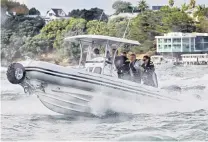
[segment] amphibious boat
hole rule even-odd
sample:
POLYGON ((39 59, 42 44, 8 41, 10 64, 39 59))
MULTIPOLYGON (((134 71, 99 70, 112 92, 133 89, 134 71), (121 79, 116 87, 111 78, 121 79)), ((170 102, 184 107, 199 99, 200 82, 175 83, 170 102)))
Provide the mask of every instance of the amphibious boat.
POLYGON ((65 42, 75 43, 75 42, 79 43, 80 55, 79 66, 75 68, 71 67, 65 67, 46 62, 38 61, 28 61, 17 63, 13 63, 8 67, 7 74, 8 80, 13 84, 20 84, 24 89, 25 93, 37 95, 40 101, 49 109, 60 114, 73 115, 92 115, 91 109, 89 105, 94 97, 101 93, 106 96, 113 98, 119 98, 123 99, 130 98, 142 103, 157 99, 167 101, 179 101, 176 99, 171 97, 160 95, 160 89, 148 86, 124 79, 118 78, 117 71, 114 61, 115 61, 116 52, 112 53, 112 49, 118 50, 121 47, 127 46, 131 47, 140 45, 139 42, 122 38, 117 38, 108 36, 94 35, 79 35, 65 38, 65 42), (95 48, 104 52, 101 54, 95 56, 93 52, 95 48))

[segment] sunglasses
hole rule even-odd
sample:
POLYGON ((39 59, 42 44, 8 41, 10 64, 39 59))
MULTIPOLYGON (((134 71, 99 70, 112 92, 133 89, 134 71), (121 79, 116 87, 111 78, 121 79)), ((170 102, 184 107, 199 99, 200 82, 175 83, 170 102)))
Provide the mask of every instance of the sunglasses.
POLYGON ((147 59, 143 59, 143 61, 147 61, 147 59))

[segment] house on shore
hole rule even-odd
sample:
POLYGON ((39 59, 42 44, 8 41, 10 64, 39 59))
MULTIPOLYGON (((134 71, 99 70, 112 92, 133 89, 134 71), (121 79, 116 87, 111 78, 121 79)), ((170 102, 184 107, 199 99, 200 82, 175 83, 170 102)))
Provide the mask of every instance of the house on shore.
MULTIPOLYGON (((54 20, 58 20, 67 19, 71 18, 62 10, 64 9, 51 8, 48 12, 47 10, 46 16, 36 15, 32 15, 26 14, 24 15, 25 17, 34 18, 40 17, 44 19, 46 23, 46 24, 51 21, 54 20)), ((16 9, 11 12, 7 11, 5 12, 6 16, 11 17, 16 15, 20 13, 21 11, 18 13, 15 11, 16 9)))
POLYGON ((50 22, 48 21, 56 20, 69 19, 69 16, 62 10, 64 9, 51 8, 48 12, 47 10, 46 16, 42 17, 44 18, 46 23, 50 22))
POLYGON ((203 54, 208 53, 208 33, 187 33, 176 32, 172 33, 168 33, 163 35, 165 36, 157 36, 155 37, 156 39, 157 53, 164 56, 174 56, 177 58, 181 58, 181 55, 184 54, 203 54))

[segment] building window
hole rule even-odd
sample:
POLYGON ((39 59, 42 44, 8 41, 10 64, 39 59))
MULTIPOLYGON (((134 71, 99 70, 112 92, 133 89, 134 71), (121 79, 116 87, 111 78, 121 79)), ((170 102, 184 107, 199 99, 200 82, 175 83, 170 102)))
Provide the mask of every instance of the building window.
POLYGON ((162 43, 163 41, 163 39, 158 39, 158 43, 162 43))
POLYGON ((204 41, 202 40, 205 39, 201 36, 199 36, 195 38, 196 43, 200 43, 204 41))
POLYGON ((208 37, 204 37, 204 42, 208 42, 208 37))
POLYGON ((160 44, 158 44, 158 48, 161 49, 162 49, 163 46, 160 44))
POLYGON ((183 43, 185 43, 189 44, 189 38, 184 38, 182 39, 183 43))
POLYGON ((171 39, 164 39, 164 43, 171 43, 171 39))
POLYGON ((49 12, 49 16, 52 16, 54 14, 50 13, 49 12))
POLYGON ((203 49, 204 45, 203 43, 196 43, 196 45, 195 49, 198 50, 203 50, 204 48, 203 49))
POLYGON ((164 43, 171 43, 171 39, 164 39, 164 43))
POLYGON ((208 51, 208 43, 204 43, 204 50, 208 51))
POLYGON ((174 40, 173 38, 173 43, 181 43, 181 38, 175 38, 174 40))

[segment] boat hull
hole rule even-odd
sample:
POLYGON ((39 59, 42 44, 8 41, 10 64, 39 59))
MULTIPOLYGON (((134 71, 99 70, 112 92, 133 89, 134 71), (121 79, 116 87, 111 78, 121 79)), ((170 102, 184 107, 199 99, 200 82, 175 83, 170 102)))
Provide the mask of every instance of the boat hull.
POLYGON ((23 83, 21 85, 25 88, 29 86, 33 91, 39 98, 42 103, 49 109, 58 113, 70 115, 92 115, 91 110, 90 104, 94 97, 98 96, 100 94, 112 98, 131 99, 138 102, 142 103, 146 103, 152 100, 175 101, 179 101, 171 97, 164 96, 160 95, 160 90, 156 88, 140 84, 127 80, 123 80, 115 77, 107 76, 99 74, 91 73, 83 70, 64 67, 44 62, 34 61, 29 64, 23 65, 25 69, 25 74, 26 76, 23 83))
POLYGON ((81 91, 77 89, 70 88, 56 85, 52 84, 49 84, 44 90, 44 91, 37 90, 35 93, 43 104, 48 108, 53 111, 59 113, 74 116, 80 116, 78 115, 85 116, 90 116, 93 115, 89 112, 91 112, 89 105, 89 103, 92 99, 92 95, 88 93, 90 92, 85 91, 81 91))

